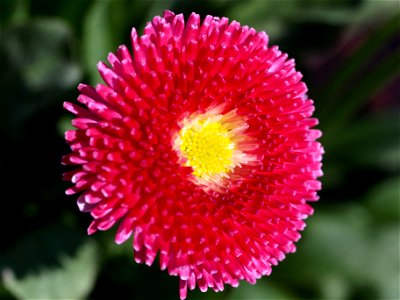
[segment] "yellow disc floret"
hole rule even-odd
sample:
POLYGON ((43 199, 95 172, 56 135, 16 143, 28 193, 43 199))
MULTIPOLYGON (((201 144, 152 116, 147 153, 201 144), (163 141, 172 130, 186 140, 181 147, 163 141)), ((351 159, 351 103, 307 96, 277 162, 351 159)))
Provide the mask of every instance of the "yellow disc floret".
POLYGON ((228 172, 233 165, 233 151, 235 146, 230 137, 227 129, 220 123, 216 121, 202 120, 197 120, 193 123, 189 124, 181 129, 179 133, 180 141, 179 147, 182 155, 186 158, 186 165, 193 167, 193 174, 200 178, 207 178, 214 175, 228 172))

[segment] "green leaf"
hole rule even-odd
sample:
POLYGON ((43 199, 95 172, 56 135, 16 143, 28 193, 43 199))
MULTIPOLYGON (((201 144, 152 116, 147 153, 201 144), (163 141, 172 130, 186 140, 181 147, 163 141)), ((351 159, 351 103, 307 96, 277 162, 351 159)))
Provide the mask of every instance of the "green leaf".
POLYGON ((93 3, 88 12, 83 23, 83 53, 85 68, 89 75, 91 84, 96 84, 102 81, 96 66, 99 61, 106 62, 108 53, 116 51, 118 46, 122 44, 129 46, 130 40, 130 32, 133 26, 140 30, 147 21, 148 23, 155 14, 160 14, 172 5, 172 1, 130 1, 126 0, 112 1, 108 1, 98 0, 93 3))
POLYGON ((368 206, 375 215, 381 220, 388 221, 399 220, 400 216, 400 205, 399 201, 400 197, 400 177, 394 177, 396 178, 391 178, 371 188, 366 200, 368 206))
POLYGON ((252 285, 244 281, 241 281, 238 287, 234 288, 228 285, 225 286, 224 291, 216 293, 211 289, 209 289, 204 293, 197 289, 189 292, 189 298, 200 300, 250 300, 272 300, 283 299, 287 300, 294 299, 299 299, 292 292, 275 283, 271 278, 262 278, 257 281, 256 284, 252 285))
POLYGON ((293 299, 299 299, 288 291, 280 287, 275 284, 268 278, 260 279, 254 286, 246 282, 241 282, 238 288, 233 289, 226 299, 231 300, 239 300, 258 299, 269 300, 284 299, 288 300, 293 299))
POLYGON ((369 248, 369 258, 366 262, 368 270, 365 273, 366 280, 370 286, 371 285, 375 286, 378 291, 380 299, 400 299, 400 292, 399 288, 400 276, 400 259, 399 255, 400 251, 400 239, 399 232, 400 222, 395 222, 397 223, 385 226, 372 230, 369 248))
POLYGON ((297 6, 296 1, 288 0, 281 5, 277 5, 272 1, 248 1, 244 2, 238 1, 233 2, 230 9, 227 9, 226 16, 232 19, 239 21, 241 24, 251 26, 258 30, 265 30, 269 36, 271 40, 276 40, 282 36, 287 28, 282 16, 286 11, 294 9, 297 6))
MULTIPOLYGON (((319 1, 307 0, 286 0, 278 4, 274 1, 264 1, 254 0, 252 1, 236 1, 230 2, 231 6, 227 11, 226 15, 231 18, 236 19, 242 23, 252 26, 259 30, 266 30, 273 40, 279 38, 284 34, 288 24, 296 24, 309 22, 333 25, 358 24, 376 18, 391 16, 397 7, 395 1, 386 1, 385 5, 381 5, 379 1, 374 0, 370 1, 364 1, 360 3, 354 4, 350 1, 330 0, 319 1)), ((220 0, 218 3, 222 6, 224 2, 220 0)))
POLYGON ((322 184, 323 188, 328 190, 339 186, 345 182, 346 178, 345 174, 347 169, 347 165, 343 162, 338 162, 333 160, 329 158, 328 154, 329 152, 324 156, 323 169, 324 176, 320 179, 322 184))
POLYGON ((346 299, 351 293, 351 285, 345 277, 338 274, 321 274, 320 281, 316 284, 319 290, 320 290, 320 294, 322 299, 346 299))
POLYGON ((0 266, 3 284, 8 291, 18 299, 62 299, 60 298, 80 299, 85 298, 92 289, 97 274, 98 264, 97 247, 93 240, 87 238, 83 238, 78 234, 68 228, 57 225, 40 230, 29 235, 20 241, 6 253, 5 253, 0 266))
POLYGON ((64 135, 67 130, 71 130, 76 129, 72 126, 71 119, 72 121, 72 116, 70 115, 64 115, 58 120, 57 127, 57 132, 58 132, 60 136, 64 137, 64 135))
POLYGON ((372 60, 377 51, 385 44, 389 42, 397 33, 398 25, 398 16, 382 24, 365 42, 342 64, 342 66, 334 75, 328 87, 324 88, 324 94, 321 98, 325 104, 321 111, 321 127, 325 134, 322 139, 326 145, 335 141, 334 136, 343 130, 358 109, 365 103, 377 92, 399 73, 398 63, 399 65, 398 49, 393 49, 393 52, 387 54, 379 64, 374 64, 372 69, 368 70, 368 73, 358 74, 367 63, 372 60))
POLYGON ((147 23, 147 22, 151 21, 154 17, 154 16, 158 15, 162 16, 164 11, 169 9, 173 6, 174 2, 174 0, 158 0, 151 2, 147 2, 148 6, 146 11, 143 8, 143 3, 141 2, 137 2, 135 3, 140 4, 140 10, 138 7, 134 7, 140 11, 141 11, 145 12, 143 20, 140 26, 137 26, 138 33, 141 33, 147 23))
POLYGON ((66 23, 57 19, 39 18, 31 21, 2 28, 0 48, 3 66, 0 70, 0 77, 2 98, 0 102, 0 127, 9 132, 16 132, 15 135, 21 135, 17 130, 24 130, 25 121, 39 111, 61 101, 60 97, 79 82, 81 75, 81 70, 76 60, 73 56, 75 45, 71 30, 66 23))
POLYGON ((371 222, 371 216, 368 211, 361 206, 348 204, 340 207, 325 209, 319 209, 307 222, 307 226, 302 238, 297 245, 297 252, 288 256, 285 261, 273 271, 273 278, 310 291, 318 291, 318 298, 324 298, 330 290, 337 288, 336 296, 345 299, 350 296, 352 286, 363 283, 365 273, 370 271, 366 262, 369 258, 367 250, 369 246, 368 235, 368 227, 371 222))
MULTIPOLYGON (((74 32, 81 32, 83 20, 92 1, 93 0, 81 0, 79 1, 52 1, 51 4, 55 5, 56 9, 53 13, 57 15, 61 18, 65 20, 74 27, 74 32)), ((38 0, 41 1, 43 0, 38 0)))
POLYGON ((332 117, 327 121, 325 117, 326 126, 325 127, 326 137, 331 137, 343 129, 349 122, 356 112, 361 106, 364 103, 369 100, 370 97, 380 90, 384 86, 390 82, 395 76, 400 74, 399 68, 398 67, 400 63, 397 49, 391 53, 378 65, 368 74, 367 74, 358 81, 350 92, 346 94, 346 97, 342 98, 342 105, 338 105, 331 115, 332 117))
POLYGON ((5 28, 2 32, 2 50, 8 63, 7 66, 18 72, 27 88, 36 91, 41 91, 52 88, 68 88, 80 79, 80 71, 78 66, 71 56, 71 51, 73 47, 72 33, 67 24, 57 19, 48 19, 42 18, 30 22, 12 26, 5 28))
POLYGON ((332 168, 345 164, 347 166, 361 166, 379 167, 386 170, 393 171, 397 171, 399 167, 400 143, 398 137, 400 134, 400 129, 398 126, 398 113, 387 112, 380 115, 370 115, 350 124, 345 130, 338 134, 324 140, 323 144, 327 153, 326 158, 328 174, 332 168))
POLYGON ((358 15, 353 16, 353 22, 357 23, 361 23, 370 22, 374 19, 390 19, 399 12, 399 5, 398 1, 387 0, 385 1, 369 0, 365 0, 361 2, 361 6, 357 14, 358 15))
POLYGON ((29 7, 30 1, 28 0, 23 1, 7 0, 2 0, 0 3, 0 24, 5 24, 9 22, 12 22, 17 23, 26 21, 28 17, 29 13, 29 7))
POLYGON ((96 66, 99 61, 105 61, 109 52, 115 50, 117 45, 116 44, 115 33, 111 24, 110 11, 112 1, 95 1, 86 16, 83 26, 83 53, 84 63, 92 84, 100 82, 101 78, 97 70, 96 66))
POLYGON ((303 238, 298 245, 297 253, 288 257, 282 265, 274 271, 274 278, 283 280, 289 284, 297 285, 303 289, 314 290, 318 288, 318 298, 350 299, 354 294, 358 300, 367 297, 378 299, 398 299, 399 261, 399 236, 398 232, 399 222, 383 225, 373 222, 374 215, 360 205, 348 204, 340 206, 332 206, 328 209, 319 209, 315 216, 311 217, 303 238))
POLYGON ((222 300, 226 299, 226 296, 229 295, 232 289, 231 287, 227 287, 221 292, 216 292, 211 289, 209 289, 205 292, 201 292, 198 288, 192 291, 188 291, 188 298, 190 299, 203 300, 222 300))
POLYGON ((362 255, 367 244, 367 226, 371 221, 371 217, 368 212, 363 207, 354 205, 347 205, 328 213, 321 211, 316 215, 310 219, 307 235, 308 238, 304 241, 303 247, 304 254, 310 255, 309 258, 313 260, 313 266, 307 267, 314 269, 316 278, 322 274, 341 274, 347 277, 357 279, 365 270, 363 265, 364 261, 362 255))

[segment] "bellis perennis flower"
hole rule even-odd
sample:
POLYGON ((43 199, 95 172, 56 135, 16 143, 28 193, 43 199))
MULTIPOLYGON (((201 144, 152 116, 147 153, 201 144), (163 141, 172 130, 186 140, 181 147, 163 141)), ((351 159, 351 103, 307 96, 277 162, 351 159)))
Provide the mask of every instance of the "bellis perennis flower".
POLYGON ((206 16, 202 22, 198 14, 192 13, 186 23, 183 16, 166 11, 163 17, 156 16, 145 28, 140 37, 134 28, 131 35, 133 54, 123 45, 108 56, 109 65, 98 63, 98 69, 106 84, 99 84, 94 88, 84 84, 79 85, 80 94, 78 100, 82 106, 66 102, 63 106, 77 117, 72 122, 76 130, 67 131, 65 137, 73 151, 62 159, 65 164, 79 166, 72 171, 65 173, 64 179, 73 183, 67 194, 79 193, 78 204, 80 210, 91 214, 94 219, 88 230, 89 234, 108 229, 119 221, 116 243, 123 243, 133 235, 134 258, 137 262, 151 265, 158 254, 161 270, 167 269, 170 275, 180 277, 180 299, 186 298, 187 288, 194 289, 196 285, 204 292, 209 288, 222 292, 225 283, 237 287, 241 279, 253 283, 263 275, 269 275, 272 267, 296 249, 294 244, 300 237, 299 231, 305 228, 304 219, 314 212, 307 202, 318 200, 316 192, 320 186, 322 147, 316 140, 322 133, 312 128, 318 121, 312 117, 314 102, 306 97, 307 86, 301 81, 302 75, 295 70, 295 62, 275 46, 268 46, 268 35, 228 19, 206 16))

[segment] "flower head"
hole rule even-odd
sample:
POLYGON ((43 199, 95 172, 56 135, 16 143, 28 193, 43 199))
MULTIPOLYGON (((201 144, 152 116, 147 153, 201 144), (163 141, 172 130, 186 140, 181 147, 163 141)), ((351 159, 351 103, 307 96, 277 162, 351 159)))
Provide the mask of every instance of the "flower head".
POLYGON ((242 279, 254 284, 259 277, 271 274, 271 268, 296 248, 294 244, 300 237, 299 231, 305 228, 304 219, 314 212, 307 202, 319 199, 316 193, 320 186, 322 148, 316 140, 321 132, 311 128, 318 123, 312 116, 314 102, 306 97, 307 86, 301 81, 302 75, 295 70, 295 62, 275 46, 268 46, 268 35, 228 19, 208 16, 201 22, 198 14, 191 14, 186 24, 183 17, 166 10, 163 17, 156 16, 145 28, 141 37, 132 29, 133 56, 124 45, 108 56, 109 66, 99 62, 98 69, 105 82, 94 87, 80 84, 78 101, 84 106, 66 102, 64 107, 77 116, 72 122, 76 130, 67 131, 65 137, 73 151, 62 159, 65 164, 77 165, 77 169, 65 173, 65 179, 73 182, 66 194, 80 193, 78 204, 81 211, 89 212, 94 219, 88 230, 89 234, 109 228, 120 221, 115 243, 123 243, 133 234, 134 257, 137 262, 151 265, 159 253, 159 266, 180 279, 180 297, 185 299, 187 288, 223 290, 225 283, 236 287, 242 279))

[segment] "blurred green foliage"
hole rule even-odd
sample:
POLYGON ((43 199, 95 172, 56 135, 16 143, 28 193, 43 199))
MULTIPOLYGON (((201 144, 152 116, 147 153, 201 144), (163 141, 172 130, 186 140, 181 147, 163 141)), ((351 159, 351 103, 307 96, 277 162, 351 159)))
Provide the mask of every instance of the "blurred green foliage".
POLYGON ((63 298, 78 299, 82 299, 90 292, 93 287, 99 264, 97 244, 92 240, 87 238, 83 238, 81 234, 74 232, 70 229, 61 225, 55 225, 38 230, 30 234, 23 238, 5 254, 5 260, 2 264, 3 275, 3 282, 6 288, 16 297, 22 299, 59 299, 63 298))
POLYGON ((325 149, 323 187, 320 201, 315 204, 315 216, 311 217, 296 254, 291 255, 275 269, 270 277, 261 279, 254 287, 243 282, 238 289, 227 288, 223 293, 201 293, 197 290, 188 294, 190 299, 399 299, 399 259, 400 177, 399 173, 400 27, 399 1, 353 0, 287 0, 283 1, 175 0, 164 1, 134 0, 97 1, 1 0, 0 5, 0 85, 1 89, 0 114, 2 153, 0 160, 0 180, 3 193, 2 242, 0 247, 1 299, 58 298, 91 299, 107 297, 137 299, 177 299, 178 280, 158 270, 156 265, 150 268, 134 263, 130 243, 118 246, 113 243, 113 230, 90 237, 83 236, 90 218, 78 212, 73 199, 64 196, 65 183, 61 182, 60 156, 68 152, 62 133, 70 126, 70 116, 62 110, 62 101, 77 98, 76 86, 80 82, 98 83, 100 79, 95 66, 122 43, 129 45, 129 34, 132 27, 142 30, 147 21, 167 8, 187 16, 191 11, 229 17, 268 33, 271 42, 296 59, 298 69, 302 71, 311 96, 315 101, 325 149))

